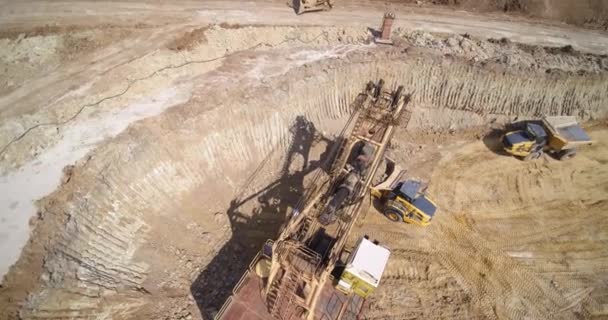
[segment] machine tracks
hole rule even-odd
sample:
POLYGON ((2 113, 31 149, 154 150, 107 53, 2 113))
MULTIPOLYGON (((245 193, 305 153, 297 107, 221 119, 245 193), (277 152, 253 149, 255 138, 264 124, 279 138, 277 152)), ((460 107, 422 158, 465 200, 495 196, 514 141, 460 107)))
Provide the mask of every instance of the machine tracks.
POLYGON ((365 319, 428 319, 439 318, 470 319, 472 314, 471 296, 469 291, 458 282, 450 273, 448 269, 441 265, 436 254, 427 251, 405 250, 396 249, 392 251, 391 259, 383 277, 381 289, 372 299, 369 310, 366 314, 365 319), (402 310, 402 312, 393 312, 396 310, 402 310))
POLYGON ((497 319, 552 319, 591 318, 602 315, 605 303, 606 251, 601 244, 607 239, 605 213, 607 208, 604 196, 606 170, 594 153, 588 160, 584 155, 570 162, 544 159, 531 163, 493 155, 481 143, 469 145, 439 165, 433 174, 433 180, 443 182, 432 186, 431 193, 438 198, 440 211, 432 225, 425 229, 388 222, 371 207, 365 222, 350 236, 365 235, 391 248, 392 255, 377 295, 372 300, 365 319, 497 319), (573 188, 582 192, 573 194, 573 188))

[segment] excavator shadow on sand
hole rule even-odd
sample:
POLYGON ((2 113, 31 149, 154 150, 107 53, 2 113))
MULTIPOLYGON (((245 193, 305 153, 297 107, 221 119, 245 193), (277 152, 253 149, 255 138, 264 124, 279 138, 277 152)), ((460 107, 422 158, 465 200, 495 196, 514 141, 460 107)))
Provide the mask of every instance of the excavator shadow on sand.
MULTIPOLYGON (((275 236, 286 219, 283 213, 290 212, 299 200, 305 189, 304 181, 306 176, 318 170, 327 170, 326 165, 331 164, 330 154, 334 143, 319 134, 312 122, 308 120, 303 116, 298 116, 290 128, 292 142, 287 152, 280 177, 262 189, 251 194, 237 197, 230 202, 230 206, 226 211, 231 225, 232 237, 224 245, 213 259, 199 275, 191 285, 191 292, 204 319, 212 319, 231 293, 232 289, 242 275, 246 271, 251 260, 269 236, 275 236), (312 147, 317 144, 325 144, 325 151, 320 155, 319 160, 310 160, 312 147), (302 162, 297 159, 302 158, 302 162)), ((250 180, 255 179, 255 175, 250 180)), ((264 166, 263 162, 260 167, 264 166)))

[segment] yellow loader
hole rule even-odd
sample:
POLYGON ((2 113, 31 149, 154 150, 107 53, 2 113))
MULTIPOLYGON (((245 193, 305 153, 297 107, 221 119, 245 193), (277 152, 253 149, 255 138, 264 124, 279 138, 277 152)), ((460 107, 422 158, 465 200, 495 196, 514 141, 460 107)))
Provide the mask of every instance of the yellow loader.
POLYGON ((567 160, 573 158, 576 154, 578 146, 592 144, 592 140, 578 123, 574 117, 570 116, 556 116, 554 117, 546 117, 541 121, 534 121, 526 122, 524 128, 506 133, 501 140, 505 151, 512 155, 520 157, 524 160, 531 160, 540 158, 543 153, 548 153, 560 160, 567 160))
POLYGON ((388 219, 394 222, 404 222, 421 226, 428 226, 433 218, 437 209, 436 204, 425 195, 424 190, 423 183, 414 179, 404 179, 406 171, 394 168, 386 171, 392 171, 384 181, 372 187, 371 192, 372 197, 377 199, 382 206, 382 212, 388 219))

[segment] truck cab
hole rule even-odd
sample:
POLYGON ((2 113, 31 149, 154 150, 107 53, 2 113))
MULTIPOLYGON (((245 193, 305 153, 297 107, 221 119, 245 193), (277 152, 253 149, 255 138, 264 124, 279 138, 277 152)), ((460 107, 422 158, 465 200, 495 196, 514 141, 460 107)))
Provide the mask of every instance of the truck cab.
POLYGON ((371 187, 371 196, 379 200, 382 205, 381 211, 390 220, 396 222, 405 222, 421 226, 425 226, 429 225, 437 209, 436 204, 426 196, 427 195, 423 192, 425 188, 422 182, 412 179, 405 179, 406 171, 395 165, 394 161, 387 158, 387 169, 381 182, 371 187))
POLYGON ((394 189, 387 195, 387 200, 384 211, 386 217, 395 222, 405 222, 422 226, 429 225, 436 211, 436 204, 421 193, 422 185, 421 181, 411 180, 408 180, 398 183, 394 189))
POLYGON ((516 156, 525 157, 538 150, 541 150, 547 143, 547 133, 541 125, 534 123, 527 123, 524 129, 510 132, 504 135, 502 139, 504 150, 508 153, 516 156))

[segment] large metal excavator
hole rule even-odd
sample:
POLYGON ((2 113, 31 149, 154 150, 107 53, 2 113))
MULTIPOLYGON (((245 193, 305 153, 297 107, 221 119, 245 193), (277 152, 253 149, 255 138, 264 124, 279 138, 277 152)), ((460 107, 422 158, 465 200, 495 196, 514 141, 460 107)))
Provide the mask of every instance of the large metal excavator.
POLYGON ((234 288, 232 295, 217 314, 216 319, 249 319, 253 320, 272 319, 290 320, 303 319, 357 319, 364 308, 366 298, 378 286, 391 251, 366 238, 362 238, 354 244, 348 245, 348 236, 357 220, 368 207, 369 201, 363 200, 370 195, 370 188, 384 159, 385 151, 398 123, 407 124, 412 114, 406 109, 410 96, 403 94, 403 86, 393 90, 384 90, 384 81, 376 83, 370 82, 362 93, 357 96, 351 107, 352 113, 338 139, 331 168, 328 172, 321 171, 315 176, 299 204, 294 207, 285 226, 276 240, 268 240, 253 260, 248 270, 234 288))

